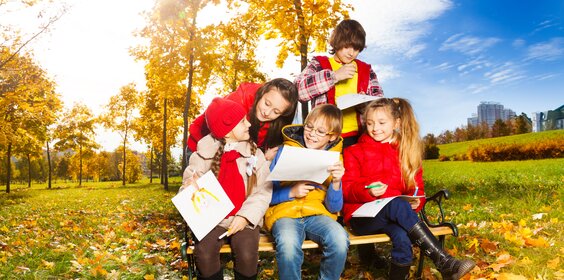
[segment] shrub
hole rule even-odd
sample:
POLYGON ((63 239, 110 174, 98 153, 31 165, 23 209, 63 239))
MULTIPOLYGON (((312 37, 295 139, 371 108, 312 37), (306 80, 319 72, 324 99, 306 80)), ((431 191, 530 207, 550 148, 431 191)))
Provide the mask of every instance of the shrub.
POLYGON ((523 160, 535 159, 556 158, 564 157, 564 139, 551 139, 539 142, 522 144, 509 144, 485 145, 478 147, 471 147, 468 152, 468 158, 473 161, 479 161, 483 162, 492 161, 523 160))
POLYGON ((427 144, 425 145, 424 154, 424 158, 427 159, 438 159, 439 157, 439 149, 437 145, 433 144, 427 144))

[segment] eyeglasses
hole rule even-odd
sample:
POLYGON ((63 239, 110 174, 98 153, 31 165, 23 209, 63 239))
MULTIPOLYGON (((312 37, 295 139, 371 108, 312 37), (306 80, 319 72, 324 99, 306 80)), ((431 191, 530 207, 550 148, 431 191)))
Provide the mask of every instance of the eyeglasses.
POLYGON ((304 125, 304 131, 309 133, 310 132, 314 131, 317 136, 322 137, 326 137, 324 136, 335 134, 332 132, 328 132, 324 130, 326 129, 320 128, 314 128, 312 124, 311 126, 309 123, 304 125))

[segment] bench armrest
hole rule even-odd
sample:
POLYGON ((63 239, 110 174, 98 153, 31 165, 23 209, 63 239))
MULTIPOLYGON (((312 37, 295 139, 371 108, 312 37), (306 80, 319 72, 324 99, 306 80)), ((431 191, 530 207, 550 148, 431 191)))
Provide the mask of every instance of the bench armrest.
POLYGON ((450 195, 447 189, 442 189, 430 197, 426 197, 426 202, 419 214, 421 219, 426 223, 428 227, 437 227, 446 226, 452 229, 454 236, 458 236, 458 231, 457 227, 454 223, 445 221, 445 216, 442 203, 443 199, 448 199, 450 195), (438 207, 437 223, 432 223, 429 219, 426 211, 427 207, 431 207, 436 208, 438 207))

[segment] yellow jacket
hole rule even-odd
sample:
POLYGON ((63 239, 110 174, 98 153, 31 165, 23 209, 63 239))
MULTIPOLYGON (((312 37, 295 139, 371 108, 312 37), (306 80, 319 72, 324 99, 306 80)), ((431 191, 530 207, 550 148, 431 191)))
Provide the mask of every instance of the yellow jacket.
MULTIPOLYGON (((265 228, 270 231, 275 222, 281 218, 298 218, 316 215, 326 215, 336 220, 338 211, 334 213, 329 212, 325 205, 325 201, 327 189, 332 181, 331 175, 323 184, 323 190, 317 187, 311 191, 304 197, 290 200, 274 205, 268 208, 265 215, 265 228)), ((284 145, 305 148, 303 142, 303 125, 287 125, 281 130, 284 138, 284 145)), ((343 139, 339 136, 338 140, 330 144, 327 150, 341 152, 343 139)), ((274 192, 279 191, 284 188, 291 188, 294 182, 280 182, 280 185, 275 187, 274 192)), ((277 159, 283 148, 278 151, 276 158, 277 159)))

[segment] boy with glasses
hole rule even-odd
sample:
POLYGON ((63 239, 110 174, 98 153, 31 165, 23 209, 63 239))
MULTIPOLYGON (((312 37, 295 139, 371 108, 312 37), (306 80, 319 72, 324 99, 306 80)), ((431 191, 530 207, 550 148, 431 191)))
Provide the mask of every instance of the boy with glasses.
MULTIPOLYGON (((301 279, 301 268, 304 256, 301 246, 305 239, 309 239, 319 244, 323 251, 323 257, 321 262, 319 279, 339 279, 344 268, 349 244, 348 235, 344 228, 336 221, 337 213, 342 209, 343 201, 341 179, 345 172, 342 161, 338 161, 327 169, 331 175, 322 185, 312 182, 303 181, 291 182, 273 181, 273 194, 271 204, 265 215, 265 227, 272 232, 276 246, 276 255, 279 278, 283 280, 288 279, 292 280, 301 279)), ((335 105, 325 104, 315 107, 307 117, 303 125, 289 125, 283 128, 282 133, 285 139, 284 144, 310 149, 327 150, 341 152, 342 148, 342 137, 340 136, 342 127, 342 113, 335 105)), ((281 146, 271 164, 272 171, 284 147, 281 146)))

